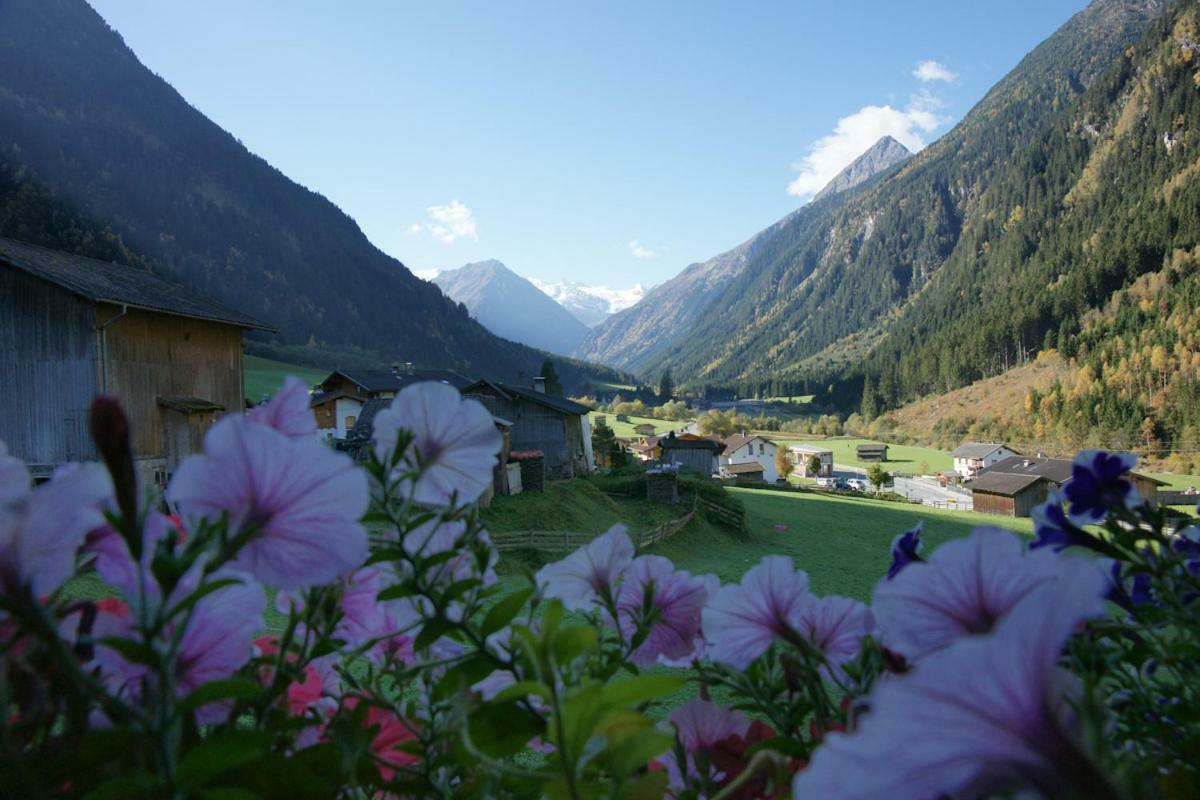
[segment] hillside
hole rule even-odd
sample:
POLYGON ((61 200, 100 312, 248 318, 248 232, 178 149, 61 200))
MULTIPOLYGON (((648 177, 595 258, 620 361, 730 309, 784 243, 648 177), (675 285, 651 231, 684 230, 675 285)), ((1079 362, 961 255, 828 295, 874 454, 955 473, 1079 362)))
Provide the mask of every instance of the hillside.
MULTIPOLYGON (((653 289, 636 305, 611 317, 595 329, 575 351, 576 356, 634 371, 644 371, 686 335, 710 307, 719 314, 722 310, 712 302, 747 266, 776 252, 776 236, 807 216, 828 208, 831 201, 801 208, 732 249, 701 263, 691 265, 678 275, 653 289)), ((891 168, 910 155, 906 148, 885 136, 832 180, 817 196, 828 197, 854 187, 891 168)))
POLYGON ((433 282, 451 299, 464 305, 473 317, 493 333, 506 339, 560 354, 569 354, 587 334, 587 327, 562 306, 528 280, 518 275, 496 259, 464 265, 460 268, 439 273, 433 282))
POLYGON ((1014 267, 1049 240, 1032 225, 1021 231, 1022 246, 997 253, 1000 237, 1026 218, 1035 201, 1061 202, 1093 141, 1086 135, 1069 135, 1072 113, 1083 114, 1087 102, 1099 103, 1104 89, 1096 88, 1132 44, 1161 16, 1166 3, 1154 1, 1100 0, 1075 16, 1022 60, 950 132, 880 180, 817 203, 785 221, 772 239, 710 303, 722 313, 706 314, 668 350, 642 367, 650 375, 664 363, 695 383, 732 383, 747 377, 813 375, 839 383, 841 401, 862 388, 862 376, 830 375, 808 359, 851 337, 872 331, 887 338, 875 347, 877 370, 889 370, 883 404, 962 384, 1006 365, 1014 363, 1013 343, 1040 344, 1044 336, 1037 323, 1021 339, 1022 320, 975 320, 973 329, 955 328, 977 305, 1013 297, 1014 267), (913 381, 901 389, 895 373, 903 369, 919 371, 932 381, 913 381), (926 321, 917 334, 908 321, 926 321), (941 348, 927 346, 936 331, 941 348), (903 316, 907 333, 895 330, 903 316))
MULTIPOLYGON (((461 308, 371 244, 352 219, 320 195, 293 182, 197 111, 163 80, 149 71, 83 0, 8 0, 0 5, 0 174, 6 175, 8 222, 0 234, 50 246, 69 247, 73 238, 84 253, 134 262, 275 325, 281 332, 274 347, 315 345, 331 351, 345 350, 510 379, 535 374, 545 355, 490 334, 461 308), (54 221, 22 206, 36 193, 38 204, 104 237, 62 235, 54 221)), ((573 364, 559 373, 573 384, 590 371, 573 364)))

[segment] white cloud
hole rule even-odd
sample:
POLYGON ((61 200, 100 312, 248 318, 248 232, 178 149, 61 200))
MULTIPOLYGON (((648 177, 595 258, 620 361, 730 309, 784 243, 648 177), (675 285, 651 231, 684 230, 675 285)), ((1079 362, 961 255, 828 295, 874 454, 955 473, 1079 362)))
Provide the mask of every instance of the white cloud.
POLYGON ((638 240, 634 239, 629 242, 629 249, 631 254, 638 259, 651 259, 657 256, 656 251, 641 244, 638 240))
POLYGON ((469 238, 478 241, 478 232, 472 210, 457 200, 451 200, 450 204, 429 206, 426 210, 427 220, 422 223, 411 223, 406 230, 407 235, 415 235, 425 231, 447 245, 461 238, 469 238))
POLYGON ((832 133, 817 140, 810 149, 809 153, 792 167, 800 173, 787 187, 788 194, 801 197, 809 197, 821 189, 843 169, 885 135, 890 135, 914 153, 926 146, 924 135, 933 132, 943 121, 935 111, 942 103, 928 92, 922 91, 911 98, 906 108, 898 109, 890 105, 867 106, 850 115, 839 119, 832 133))
POLYGON ((941 81, 949 83, 956 81, 958 76, 945 65, 935 60, 926 60, 919 63, 911 74, 922 82, 941 81))

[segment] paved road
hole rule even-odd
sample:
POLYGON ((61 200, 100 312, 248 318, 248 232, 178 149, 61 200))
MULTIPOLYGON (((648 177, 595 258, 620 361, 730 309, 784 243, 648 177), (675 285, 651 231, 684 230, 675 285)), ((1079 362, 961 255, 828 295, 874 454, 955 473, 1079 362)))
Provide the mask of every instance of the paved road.
POLYGON ((971 495, 966 493, 941 487, 934 478, 903 478, 897 477, 894 481, 894 491, 912 500, 918 500, 924 504, 941 508, 947 508, 965 510, 971 510, 973 506, 971 495))

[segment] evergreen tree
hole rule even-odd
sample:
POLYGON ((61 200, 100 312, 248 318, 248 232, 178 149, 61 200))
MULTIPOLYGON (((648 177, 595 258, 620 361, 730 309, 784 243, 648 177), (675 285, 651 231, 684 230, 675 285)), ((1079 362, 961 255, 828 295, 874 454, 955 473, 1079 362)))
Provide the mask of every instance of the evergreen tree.
POLYGON ((562 396, 563 392, 563 387, 553 363, 550 359, 546 359, 542 364, 540 376, 544 379, 546 393, 555 396, 562 396))
POLYGON ((663 370, 659 385, 658 395, 659 399, 665 402, 672 398, 674 389, 674 385, 670 369, 663 370))

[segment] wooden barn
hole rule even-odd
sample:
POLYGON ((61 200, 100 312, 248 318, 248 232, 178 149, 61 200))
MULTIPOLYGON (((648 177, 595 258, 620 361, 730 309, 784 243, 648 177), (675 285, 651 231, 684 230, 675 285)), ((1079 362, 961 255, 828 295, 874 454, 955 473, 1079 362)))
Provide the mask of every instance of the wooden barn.
POLYGON ((119 397, 132 423, 134 455, 142 485, 163 484, 182 458, 200 449, 206 429, 222 414, 244 411, 243 334, 248 329, 273 330, 256 320, 141 270, 0 238, 0 382, 8 389, 4 415, 0 415, 0 436, 12 454, 27 462, 35 476, 46 477, 60 463, 96 458, 88 427, 90 402, 99 393, 119 397))
POLYGON ((472 381, 452 371, 414 368, 411 363, 394 364, 390 369, 338 369, 331 373, 317 388, 310 401, 320 436, 331 441, 343 441, 350 435, 368 403, 377 399, 390 400, 405 387, 414 383, 429 381, 446 383, 461 391, 472 381))
POLYGON ((710 476, 718 469, 718 457, 724 446, 718 442, 708 439, 679 438, 672 434, 657 441, 661 450, 660 459, 665 464, 679 464, 684 468, 694 470, 710 476))
POLYGON ((857 444, 856 451, 856 455, 859 461, 869 461, 886 462, 888 459, 888 446, 885 444, 875 443, 857 444))
POLYGON ((463 395, 480 401, 495 416, 511 422, 510 437, 512 451, 540 451, 544 454, 545 476, 549 479, 565 479, 592 473, 594 466, 588 408, 564 398, 544 393, 544 382, 536 380, 533 388, 527 388, 481 380, 462 390, 463 395))
POLYGON ((1045 501, 1049 490, 1053 486, 1052 482, 1043 476, 1035 474, 988 473, 979 475, 971 484, 973 505, 973 510, 977 512, 1015 517, 1029 517, 1035 507, 1045 501))

